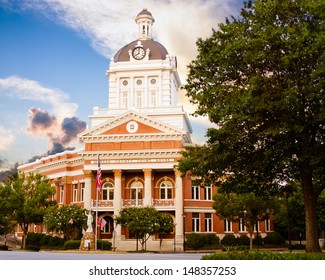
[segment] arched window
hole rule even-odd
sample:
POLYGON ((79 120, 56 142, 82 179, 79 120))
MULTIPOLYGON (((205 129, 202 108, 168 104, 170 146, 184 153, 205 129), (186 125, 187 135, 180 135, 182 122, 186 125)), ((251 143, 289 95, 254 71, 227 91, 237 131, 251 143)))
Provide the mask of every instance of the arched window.
POLYGON ((131 204, 134 205, 142 205, 143 193, 143 184, 139 181, 134 181, 131 185, 131 204))
POLYGON ((110 182, 105 182, 102 186, 102 200, 108 201, 112 201, 114 198, 114 185, 110 182))
POLYGON ((173 187, 171 182, 166 180, 164 181, 160 184, 160 199, 172 199, 172 189, 173 187))

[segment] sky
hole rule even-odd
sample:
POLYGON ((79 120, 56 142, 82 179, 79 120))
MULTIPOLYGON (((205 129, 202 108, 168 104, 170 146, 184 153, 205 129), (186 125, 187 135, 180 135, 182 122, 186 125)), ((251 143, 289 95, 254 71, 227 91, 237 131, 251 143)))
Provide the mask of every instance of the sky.
MULTIPOLYGON (((153 27, 153 38, 163 44, 171 55, 177 55, 178 70, 182 83, 186 82, 187 65, 197 56, 196 42, 198 38, 208 38, 212 33, 212 28, 217 29, 219 24, 232 15, 237 16, 243 5, 243 0, 128 0, 0 0, 0 170, 18 162, 20 164, 28 162, 37 156, 43 156, 67 149, 72 149, 81 145, 76 136, 90 125, 89 117, 94 107, 108 108, 108 80, 104 73, 109 67, 109 61, 121 47, 136 39, 137 31, 135 17, 143 8, 147 8, 152 14, 155 20, 153 27)), ((205 118, 195 118, 190 116, 193 132, 191 136, 194 143, 203 144, 206 129, 211 126, 205 118)), ((179 97, 189 116, 194 110, 184 96, 179 97)))

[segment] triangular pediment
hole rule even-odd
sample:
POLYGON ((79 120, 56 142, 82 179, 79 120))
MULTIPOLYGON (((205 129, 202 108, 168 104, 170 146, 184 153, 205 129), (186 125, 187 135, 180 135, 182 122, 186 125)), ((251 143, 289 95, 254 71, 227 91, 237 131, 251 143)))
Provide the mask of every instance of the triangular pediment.
POLYGON ((131 137, 143 135, 172 135, 176 136, 177 135, 181 136, 186 134, 186 132, 170 126, 162 122, 141 114, 131 111, 127 112, 113 119, 108 120, 95 127, 89 129, 80 134, 79 137, 81 140, 85 140, 91 138, 93 139, 99 137, 99 138, 122 137, 131 137))

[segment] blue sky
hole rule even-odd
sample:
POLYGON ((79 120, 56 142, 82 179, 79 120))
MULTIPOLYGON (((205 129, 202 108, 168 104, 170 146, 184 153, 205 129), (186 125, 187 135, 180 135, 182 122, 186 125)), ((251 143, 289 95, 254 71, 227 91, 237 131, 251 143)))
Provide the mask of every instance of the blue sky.
MULTIPOLYGON (((226 16, 238 14, 242 4, 242 0, 138 0, 132 1, 86 0, 0 0, 0 168, 4 166, 4 160, 9 165, 15 162, 23 163, 37 155, 43 155, 53 148, 53 138, 65 148, 79 146, 75 136, 79 127, 89 125, 89 117, 94 106, 107 107, 108 91, 108 81, 105 75, 110 59, 121 47, 135 39, 137 30, 134 20, 138 12, 147 7, 155 19, 153 28, 154 38, 165 46, 170 53, 177 56, 179 64, 178 71, 184 83, 186 78, 186 67, 191 60, 195 59, 196 51, 195 41, 200 37, 204 38, 210 35, 212 28, 217 28, 218 23, 224 21, 226 16), (68 138, 65 130, 61 129, 64 122, 67 128, 74 128, 74 134, 68 138), (37 122, 40 118, 48 120, 50 124, 42 127, 37 122)), ((205 119, 191 119, 193 129, 192 140, 198 143, 204 140, 205 130, 209 125, 205 119)), ((182 98, 183 105, 189 113, 194 109, 182 98)))

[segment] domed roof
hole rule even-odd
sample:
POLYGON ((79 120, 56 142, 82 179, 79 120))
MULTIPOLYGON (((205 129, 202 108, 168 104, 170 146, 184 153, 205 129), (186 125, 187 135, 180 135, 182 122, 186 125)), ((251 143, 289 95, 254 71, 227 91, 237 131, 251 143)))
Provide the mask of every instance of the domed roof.
POLYGON ((138 39, 133 41, 120 49, 114 57, 114 62, 121 62, 130 61, 130 50, 132 51, 139 43, 145 50, 149 49, 150 51, 149 56, 149 60, 165 60, 168 53, 165 47, 161 43, 157 42, 152 39, 152 24, 154 23, 154 19, 151 14, 147 9, 143 9, 137 16, 135 20, 138 26, 138 39))
POLYGON ((141 16, 148 16, 152 18, 153 20, 153 17, 151 13, 145 8, 139 13, 138 14, 136 18, 140 17, 141 16))
MULTIPOLYGON (((149 40, 141 40, 141 44, 145 50, 149 49, 150 51, 149 60, 165 60, 168 53, 165 47, 161 44, 151 39, 149 40)), ((130 59, 129 50, 133 50, 139 40, 135 40, 123 47, 118 51, 114 57, 114 62, 119 62, 130 61, 130 59)))

